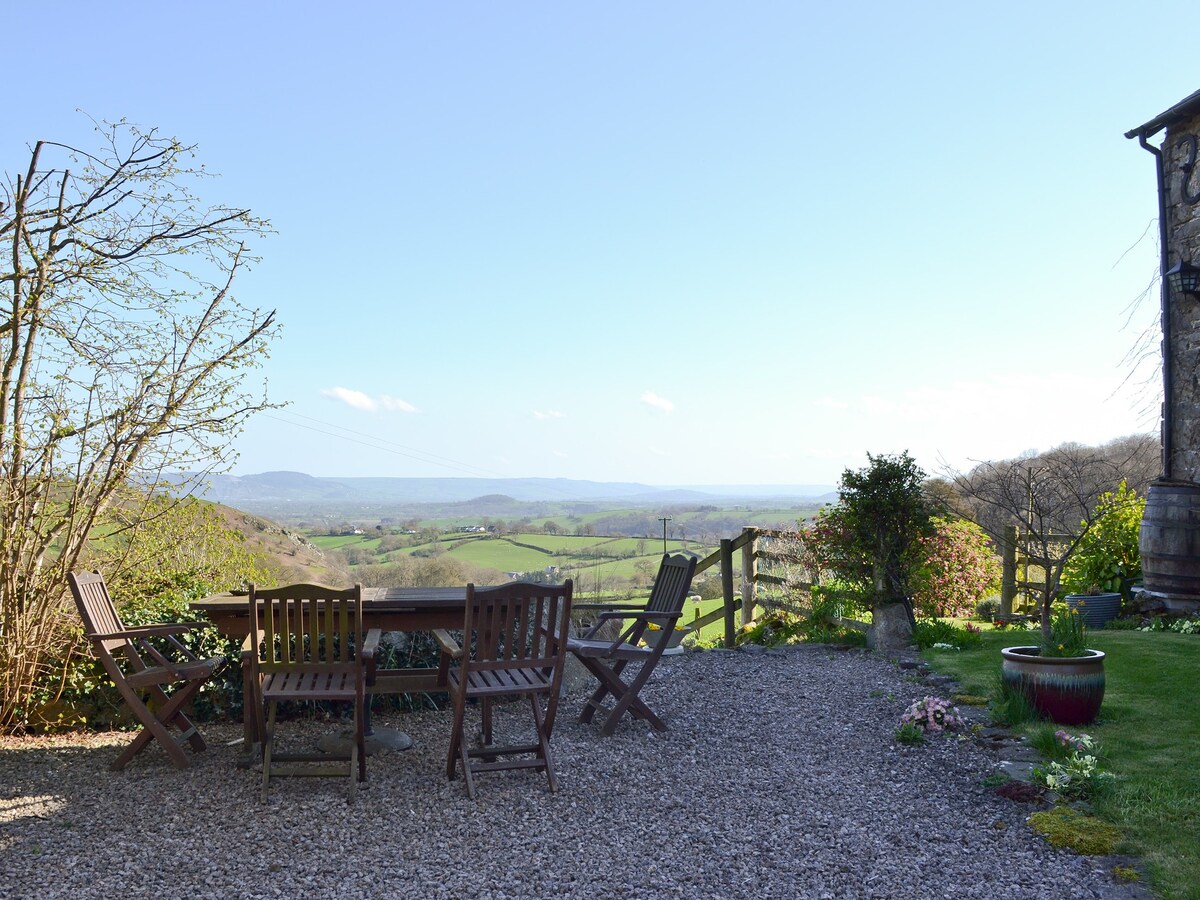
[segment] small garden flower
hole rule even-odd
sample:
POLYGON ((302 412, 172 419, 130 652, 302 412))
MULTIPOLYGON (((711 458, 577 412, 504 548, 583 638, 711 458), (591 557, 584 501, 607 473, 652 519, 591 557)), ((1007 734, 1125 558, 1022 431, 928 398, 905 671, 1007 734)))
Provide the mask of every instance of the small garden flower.
POLYGON ((1087 734, 1074 735, 1061 729, 1055 732, 1055 737, 1062 746, 1080 752, 1092 751, 1095 747, 1095 743, 1092 737, 1087 734))
POLYGON ((963 728, 967 725, 957 708, 952 706, 949 701, 939 697, 927 696, 921 700, 913 703, 900 719, 901 728, 907 725, 914 725, 926 732, 936 732, 963 728))

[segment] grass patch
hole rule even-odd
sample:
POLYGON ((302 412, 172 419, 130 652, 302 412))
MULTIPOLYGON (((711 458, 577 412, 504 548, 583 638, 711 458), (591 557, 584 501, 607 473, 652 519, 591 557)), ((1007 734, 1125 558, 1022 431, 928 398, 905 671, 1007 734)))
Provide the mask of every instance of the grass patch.
POLYGON ((991 701, 988 706, 992 722, 997 725, 1011 728, 1025 725, 1037 720, 1037 712, 1022 692, 1003 680, 998 664, 993 671, 992 680, 991 701))
MULTIPOLYGON (((1200 639, 1192 635, 1103 630, 1089 633, 1088 646, 1106 652, 1106 695, 1096 724, 1067 730, 1092 734, 1105 750, 1104 768, 1117 777, 1092 803, 1096 814, 1119 828, 1124 836, 1121 848, 1144 858, 1153 886, 1165 896, 1195 897, 1200 883, 1200 744, 1194 737, 1200 733, 1200 695, 1195 686, 1200 667, 1200 639)), ((1037 643, 1037 633, 984 632, 982 652, 924 654, 933 669, 956 677, 965 692, 993 695, 1002 647, 1037 643)), ((1020 729, 1029 733, 1045 725, 1032 721, 1020 729)))

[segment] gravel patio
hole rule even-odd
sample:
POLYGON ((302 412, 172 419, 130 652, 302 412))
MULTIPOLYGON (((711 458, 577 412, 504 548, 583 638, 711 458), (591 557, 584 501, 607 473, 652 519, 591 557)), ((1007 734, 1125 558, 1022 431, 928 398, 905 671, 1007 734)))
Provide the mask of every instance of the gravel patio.
MULTIPOLYGON (((610 739, 574 722, 582 695, 564 700, 553 742, 561 790, 551 795, 541 773, 509 772, 480 777, 478 801, 467 800, 462 782, 444 779, 449 711, 379 716, 376 724, 400 727, 415 739, 414 749, 371 756, 368 787, 347 805, 344 780, 289 779, 272 786, 270 801, 260 803, 258 773, 237 768, 239 724, 208 725, 209 747, 187 771, 174 770, 154 746, 118 774, 106 768, 128 734, 0 738, 0 898, 85 896, 521 898, 823 898, 862 897, 1113 898, 1147 896, 1144 887, 1116 885, 1109 873, 1113 862, 1052 849, 1024 824, 1032 807, 1002 799, 980 784, 998 765, 997 753, 971 740, 936 739, 914 749, 895 744, 892 734, 905 707, 933 689, 889 660, 866 652, 802 646, 779 650, 697 652, 664 658, 642 695, 671 726, 663 735, 628 719, 610 739)), ((335 725, 307 720, 280 724, 280 732, 312 743, 335 725)))

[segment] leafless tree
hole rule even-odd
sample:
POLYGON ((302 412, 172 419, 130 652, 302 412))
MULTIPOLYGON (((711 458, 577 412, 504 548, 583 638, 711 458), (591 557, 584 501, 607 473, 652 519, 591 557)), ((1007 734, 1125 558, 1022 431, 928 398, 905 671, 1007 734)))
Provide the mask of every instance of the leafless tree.
POLYGON ((1157 470, 1157 446, 1153 439, 1139 436, 1118 439, 1099 448, 1067 443, 1048 452, 1004 461, 979 463, 966 473, 947 472, 945 477, 955 492, 955 510, 974 520, 999 543, 1005 526, 1017 525, 1028 539, 1031 559, 1046 570, 1046 578, 1040 589, 1039 610, 1043 634, 1049 635, 1051 604, 1058 591, 1063 568, 1093 524, 1100 495, 1115 489, 1122 480, 1144 490, 1157 470))

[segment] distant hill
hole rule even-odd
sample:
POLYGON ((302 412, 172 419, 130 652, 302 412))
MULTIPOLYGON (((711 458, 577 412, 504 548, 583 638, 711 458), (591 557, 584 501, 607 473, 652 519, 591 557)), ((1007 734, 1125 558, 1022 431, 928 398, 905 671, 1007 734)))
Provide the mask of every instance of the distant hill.
POLYGON ((213 475, 204 490, 196 494, 204 499, 251 511, 258 507, 299 502, 308 506, 395 503, 456 503, 487 497, 529 502, 548 502, 577 500, 618 501, 634 505, 756 499, 823 499, 836 489, 828 485, 705 485, 655 486, 633 483, 541 478, 490 479, 486 478, 320 477, 296 472, 281 471, 241 476, 213 475))
POLYGON ((222 518, 227 528, 243 535, 248 546, 269 560, 276 576, 282 581, 313 581, 333 585, 349 584, 351 579, 344 562, 338 554, 327 555, 303 536, 267 519, 224 505, 216 505, 215 510, 222 518))

